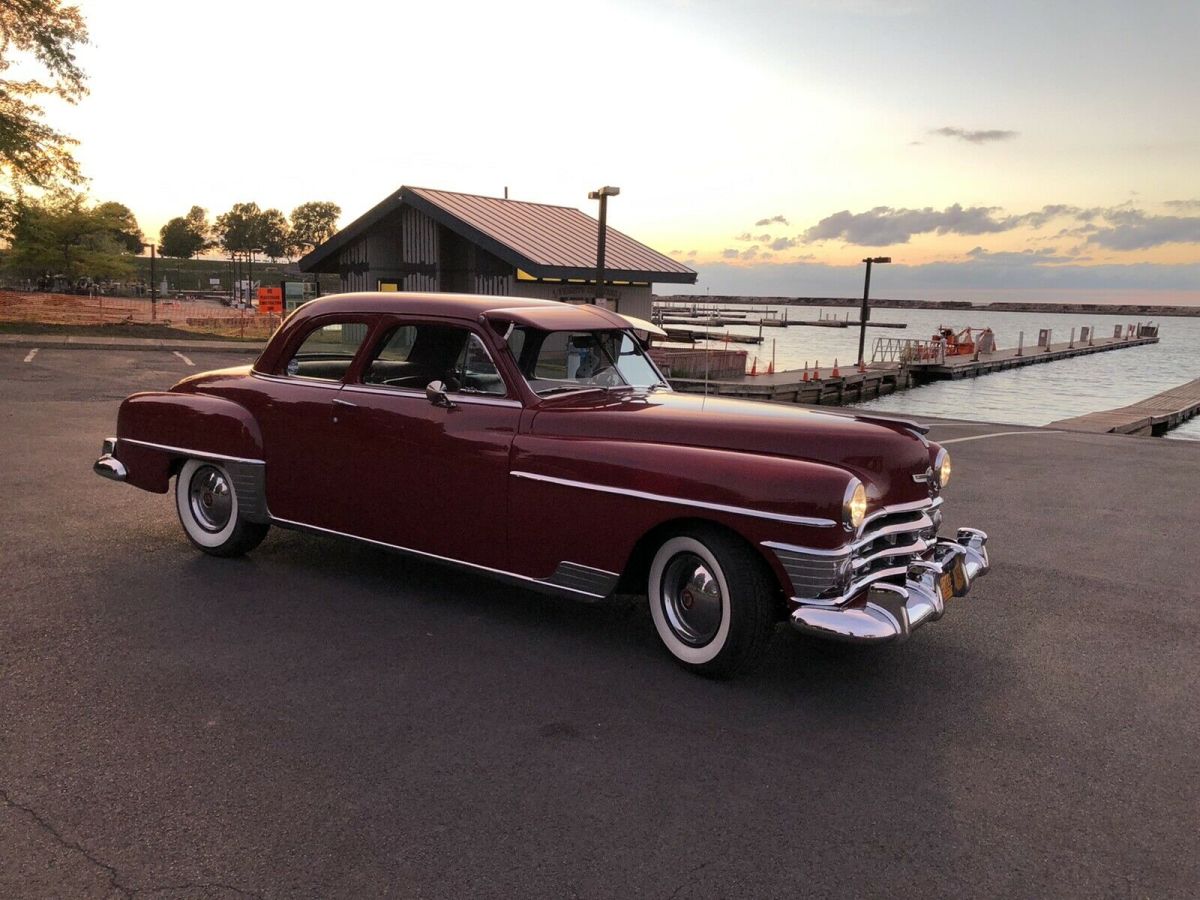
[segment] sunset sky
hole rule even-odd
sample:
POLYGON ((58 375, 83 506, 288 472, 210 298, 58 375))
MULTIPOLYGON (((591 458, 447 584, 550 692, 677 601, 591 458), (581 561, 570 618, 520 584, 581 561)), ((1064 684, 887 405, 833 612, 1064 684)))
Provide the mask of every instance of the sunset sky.
POLYGON ((307 200, 334 200, 348 222, 402 183, 471 192, 592 208, 586 192, 602 184, 620 185, 609 223, 697 268, 701 293, 852 295, 861 289, 861 257, 886 253, 897 261, 875 276, 880 296, 1200 302, 1200 2, 808 0, 804 2, 669 0, 444 3, 210 2, 83 0, 93 44, 80 53, 92 92, 76 108, 51 107, 51 122, 80 140, 78 155, 95 198, 129 204, 148 236, 196 203, 217 214, 239 200, 289 210, 307 200))

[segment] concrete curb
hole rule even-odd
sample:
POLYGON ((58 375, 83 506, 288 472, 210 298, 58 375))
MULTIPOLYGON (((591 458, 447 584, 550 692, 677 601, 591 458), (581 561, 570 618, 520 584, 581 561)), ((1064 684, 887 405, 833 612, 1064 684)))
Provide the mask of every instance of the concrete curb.
POLYGON ((21 348, 58 349, 158 351, 187 351, 196 353, 215 352, 240 352, 257 355, 265 348, 266 342, 195 341, 183 339, 151 339, 116 337, 64 335, 47 334, 43 335, 0 334, 0 346, 21 348))

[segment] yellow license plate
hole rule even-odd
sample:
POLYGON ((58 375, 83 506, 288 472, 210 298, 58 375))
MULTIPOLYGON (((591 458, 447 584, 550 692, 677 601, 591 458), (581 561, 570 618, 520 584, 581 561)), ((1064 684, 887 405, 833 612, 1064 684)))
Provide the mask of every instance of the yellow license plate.
POLYGON ((955 555, 955 557, 950 570, 942 574, 939 579, 939 589, 943 599, 963 596, 967 593, 968 587, 962 554, 955 555))

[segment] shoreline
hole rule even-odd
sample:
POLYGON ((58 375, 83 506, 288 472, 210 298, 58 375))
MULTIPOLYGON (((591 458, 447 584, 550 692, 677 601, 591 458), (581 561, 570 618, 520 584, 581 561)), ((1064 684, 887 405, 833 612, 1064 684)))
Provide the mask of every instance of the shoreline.
MULTIPOLYGON (((1136 304, 1058 303, 1009 301, 978 303, 967 301, 944 301, 870 298, 871 308, 955 310, 990 312, 1055 313, 1089 315, 1172 317, 1200 317, 1200 307, 1136 304)), ((654 302, 686 305, 711 306, 724 304, 735 305, 769 305, 774 306, 859 308, 862 302, 861 298, 833 297, 772 297, 762 296, 677 294, 673 295, 653 295, 654 302)))

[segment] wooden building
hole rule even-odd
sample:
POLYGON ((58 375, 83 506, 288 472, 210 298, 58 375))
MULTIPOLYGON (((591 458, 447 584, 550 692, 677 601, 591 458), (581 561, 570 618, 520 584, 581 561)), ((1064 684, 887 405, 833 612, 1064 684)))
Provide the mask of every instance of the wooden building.
MULTIPOLYGON (((574 208, 404 186, 300 260, 301 271, 339 274, 343 291, 436 291, 533 297, 588 303, 595 301, 598 221, 574 208)), ((604 305, 624 314, 650 319, 653 282, 695 283, 697 272, 610 227, 606 228, 605 281, 601 295, 604 305)))

